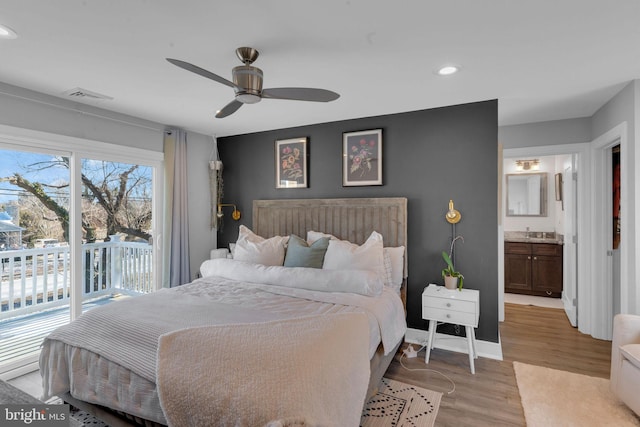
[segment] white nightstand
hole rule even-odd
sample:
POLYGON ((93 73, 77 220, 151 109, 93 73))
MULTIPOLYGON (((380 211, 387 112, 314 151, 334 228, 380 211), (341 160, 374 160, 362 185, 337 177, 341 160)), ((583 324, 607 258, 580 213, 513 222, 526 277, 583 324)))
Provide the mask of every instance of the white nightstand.
POLYGON ((435 332, 438 321, 446 323, 456 324, 465 326, 465 330, 468 344, 468 349, 471 373, 475 374, 474 360, 477 356, 474 328, 478 327, 479 315, 479 291, 470 289, 454 290, 449 290, 442 286, 431 284, 424 289, 422 296, 422 318, 429 321, 429 332, 426 350, 425 363, 429 363, 430 353, 435 344, 435 332))

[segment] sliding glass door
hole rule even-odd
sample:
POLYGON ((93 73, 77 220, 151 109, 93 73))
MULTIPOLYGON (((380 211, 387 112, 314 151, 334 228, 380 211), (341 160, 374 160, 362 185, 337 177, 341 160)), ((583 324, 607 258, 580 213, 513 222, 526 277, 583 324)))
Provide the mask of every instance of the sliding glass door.
POLYGON ((0 375, 8 377, 32 370, 36 366, 40 343, 51 330, 74 319, 84 311, 120 298, 131 297, 153 291, 161 285, 161 269, 155 267, 160 260, 158 239, 154 239, 161 217, 158 196, 162 173, 162 153, 148 153, 123 147, 115 150, 109 144, 93 145, 94 150, 78 149, 77 144, 69 144, 69 150, 53 148, 64 144, 49 144, 41 141, 33 146, 11 144, 0 139, 0 292, 2 307, 0 314, 0 375))

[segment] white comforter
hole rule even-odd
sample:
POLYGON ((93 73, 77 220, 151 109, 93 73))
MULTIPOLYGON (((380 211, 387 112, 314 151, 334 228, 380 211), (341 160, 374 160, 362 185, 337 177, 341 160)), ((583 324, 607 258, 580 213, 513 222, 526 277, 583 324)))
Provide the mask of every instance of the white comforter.
MULTIPOLYGON (((391 351, 406 331, 403 305, 393 290, 385 289, 379 297, 373 297, 341 292, 325 292, 238 281, 220 277, 207 277, 177 288, 161 290, 152 294, 115 303, 93 309, 75 321, 56 330, 44 341, 41 357, 41 368, 44 380, 44 397, 60 394, 73 389, 69 375, 60 375, 66 372, 78 376, 87 369, 72 365, 81 362, 69 348, 75 347, 100 355, 99 359, 106 360, 128 370, 152 383, 156 382, 156 356, 159 338, 163 335, 180 329, 212 325, 260 322, 320 314, 348 312, 365 312, 369 325, 369 356, 373 355, 381 340, 387 353, 391 351), (51 350, 60 349, 61 345, 66 349, 65 354, 51 350)), ((86 395, 75 397, 119 409, 118 402, 98 400, 105 398, 94 392, 89 400, 86 395)), ((109 372, 102 372, 106 379, 109 372)))

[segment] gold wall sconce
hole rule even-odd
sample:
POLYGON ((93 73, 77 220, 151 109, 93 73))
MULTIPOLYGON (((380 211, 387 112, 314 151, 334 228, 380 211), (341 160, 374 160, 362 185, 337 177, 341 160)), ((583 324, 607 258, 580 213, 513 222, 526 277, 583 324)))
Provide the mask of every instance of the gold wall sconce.
POLYGON ((461 219, 461 215, 460 212, 455 209, 453 200, 449 200, 449 208, 445 216, 445 218, 450 224, 454 224, 458 223, 461 219))
POLYGON ((516 170, 519 171, 539 170, 540 166, 540 162, 539 159, 534 159, 530 160, 516 160, 516 170))
POLYGON ((222 208, 224 207, 231 206, 233 207, 232 218, 233 219, 237 221, 241 218, 241 213, 237 208, 235 204, 218 204, 217 207, 217 216, 220 220, 222 218, 224 214, 223 215, 222 208))

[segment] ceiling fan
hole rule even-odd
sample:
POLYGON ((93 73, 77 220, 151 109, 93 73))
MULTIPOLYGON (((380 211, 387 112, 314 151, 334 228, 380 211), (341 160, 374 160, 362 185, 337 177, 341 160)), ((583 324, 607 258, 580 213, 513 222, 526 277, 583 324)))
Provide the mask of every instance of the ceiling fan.
POLYGON ((218 75, 190 63, 172 58, 165 58, 171 63, 179 67, 233 88, 235 92, 235 99, 229 103, 216 113, 216 118, 224 118, 238 110, 244 104, 251 104, 259 102, 263 98, 323 102, 333 101, 339 98, 339 94, 325 89, 290 87, 262 89, 263 75, 262 70, 251 65, 259 56, 259 52, 255 49, 248 47, 241 47, 236 50, 236 54, 244 65, 234 67, 232 71, 233 82, 218 75))

